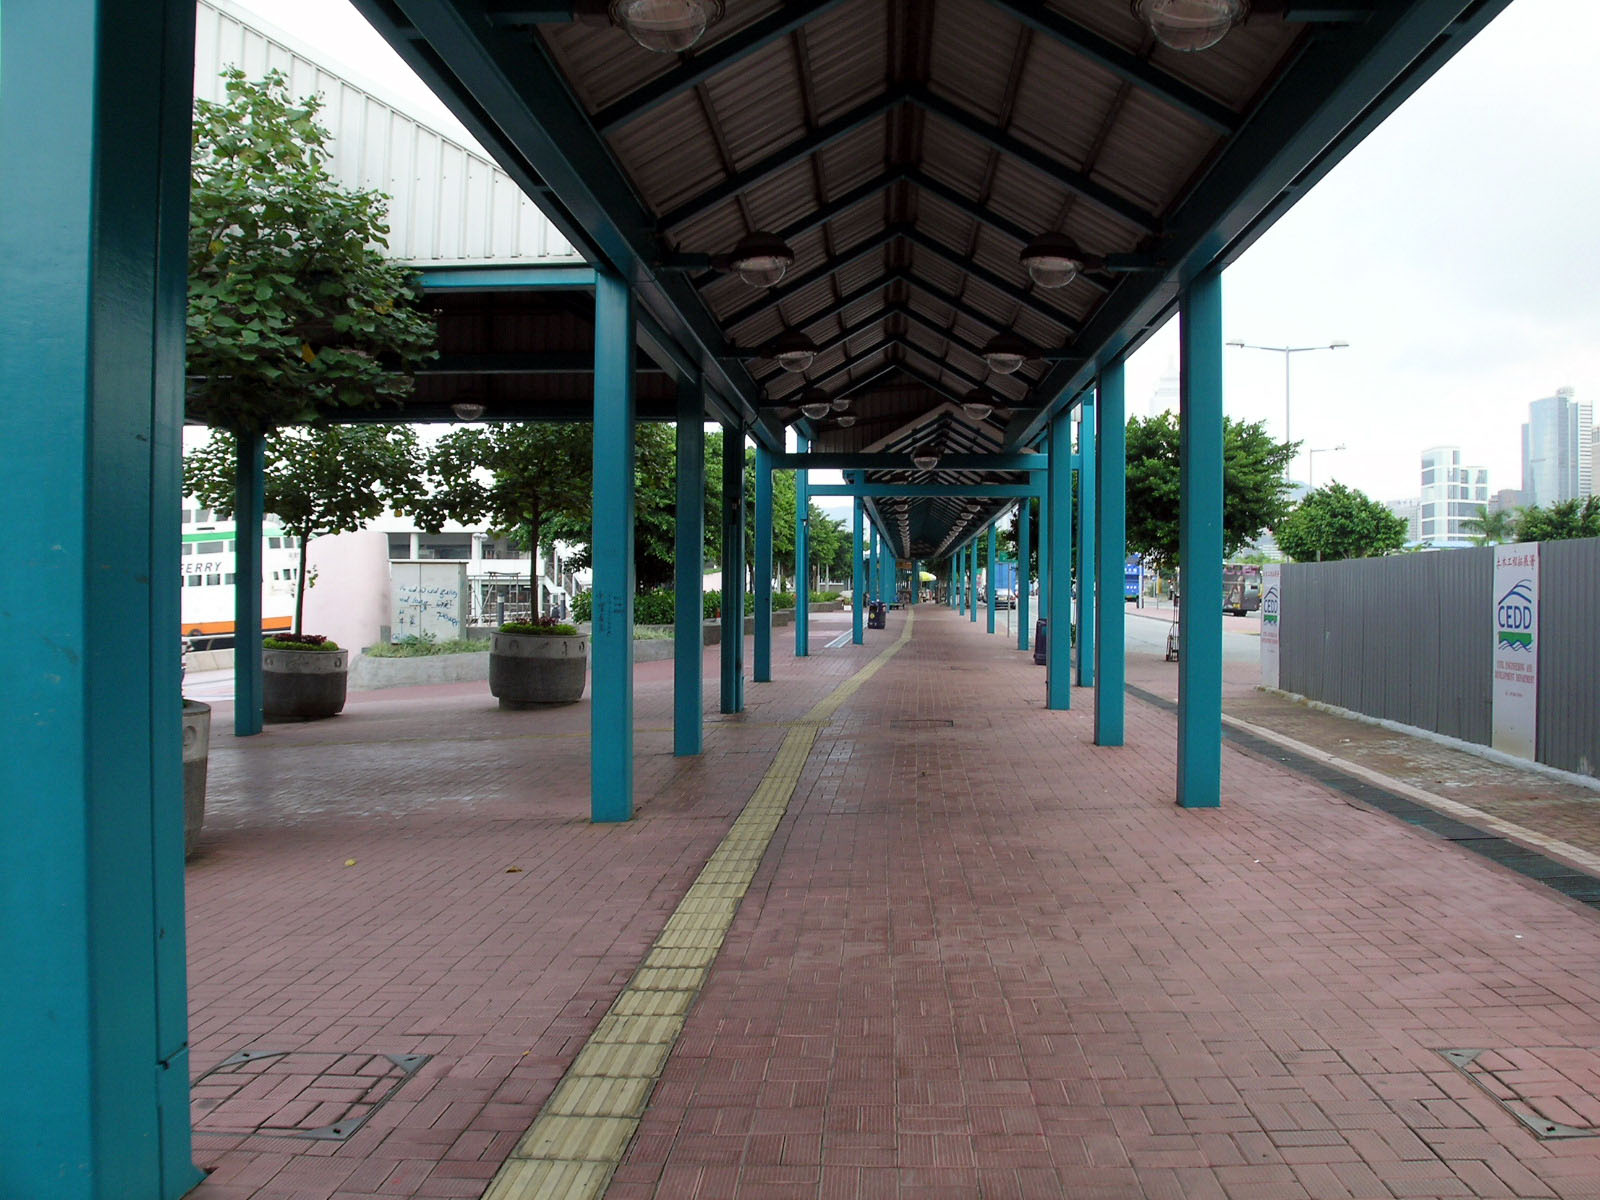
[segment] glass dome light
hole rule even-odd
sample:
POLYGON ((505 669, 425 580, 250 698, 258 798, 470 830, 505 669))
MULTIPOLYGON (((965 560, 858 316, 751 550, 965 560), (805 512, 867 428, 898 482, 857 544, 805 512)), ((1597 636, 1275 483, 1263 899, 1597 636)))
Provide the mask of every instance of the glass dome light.
POLYGON ((1208 49, 1222 40, 1232 28, 1249 16, 1249 0, 1131 0, 1132 14, 1150 29, 1160 43, 1176 51, 1191 52, 1208 49))
POLYGON ((966 415, 976 421, 983 421, 991 415, 995 406, 991 397, 981 388, 976 388, 968 393, 961 406, 966 415))
POLYGON ((800 412, 810 420, 819 420, 827 416, 831 411, 831 404, 825 400, 819 400, 804 403, 800 405, 800 412))
POLYGON ((850 407, 851 401, 849 396, 842 395, 832 399, 831 406, 835 412, 844 412, 850 407))
POLYGON ((611 20, 623 29, 643 48, 660 53, 678 53, 689 49, 702 37, 708 25, 720 19, 724 10, 723 0, 612 0, 609 11, 611 20))
POLYGON ((941 456, 938 450, 932 447, 925 447, 914 452, 911 459, 912 463, 917 469, 927 471, 935 469, 939 464, 941 456))
POLYGON ((483 403, 463 401, 459 401, 452 404, 452 411, 456 418, 463 421, 476 421, 484 415, 486 407, 483 403))
POLYGON ((729 265, 745 283, 753 287, 766 288, 777 285, 794 261, 794 251, 774 234, 757 231, 745 235, 735 246, 728 258, 729 265))
POLYGON ((1084 268, 1083 255, 1073 240, 1059 233, 1045 233, 1035 238, 1026 245, 1020 255, 1020 262, 1038 287, 1050 289, 1063 287, 1072 282, 1084 268))
POLYGON ((1031 345, 1014 333, 1006 332, 996 336, 984 347, 982 354, 990 370, 998 374, 1009 375, 1019 370, 1033 350, 1031 345))
POLYGON ((837 417, 837 424, 843 428, 848 428, 854 425, 858 419, 855 415, 846 413, 837 417))
POLYGON ((816 356, 817 348, 814 342, 804 334, 795 330, 789 330, 778 336, 772 344, 773 356, 784 370, 799 373, 809 368, 816 356))

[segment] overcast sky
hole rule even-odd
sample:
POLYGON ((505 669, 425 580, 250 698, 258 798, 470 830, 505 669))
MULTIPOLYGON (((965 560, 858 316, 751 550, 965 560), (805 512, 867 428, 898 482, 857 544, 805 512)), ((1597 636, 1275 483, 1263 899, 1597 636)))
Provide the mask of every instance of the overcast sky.
MULTIPOLYGON (((1223 278, 1226 337, 1276 346, 1349 341, 1350 349, 1293 355, 1291 433, 1308 448, 1348 447, 1315 456, 1316 483, 1337 479, 1384 500, 1418 495, 1421 450, 1457 444, 1468 464, 1489 467, 1491 488, 1520 487, 1520 430, 1529 402, 1568 385, 1592 403, 1600 396, 1600 79, 1593 53, 1600 40, 1600 5, 1591 0, 1515 0, 1485 33, 1466 47, 1255 245, 1223 278)), ((451 132, 460 128, 344 0, 235 0, 304 42, 337 50, 352 76, 451 132)), ((1226 406, 1231 417, 1263 420, 1281 438, 1284 418, 1283 355, 1230 348, 1226 353, 1226 406)), ((1128 412, 1141 415, 1177 352, 1175 321, 1129 361, 1128 412)), ((1306 478, 1307 457, 1302 453, 1296 476, 1306 478)))

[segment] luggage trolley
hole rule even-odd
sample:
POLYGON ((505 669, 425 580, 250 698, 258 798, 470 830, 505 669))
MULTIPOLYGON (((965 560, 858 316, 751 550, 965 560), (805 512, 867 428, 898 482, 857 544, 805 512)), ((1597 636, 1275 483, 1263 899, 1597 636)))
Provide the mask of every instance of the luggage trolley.
POLYGON ((1173 619, 1167 634, 1165 653, 1165 660, 1169 662, 1179 661, 1179 597, 1175 591, 1173 595, 1174 611, 1173 619))

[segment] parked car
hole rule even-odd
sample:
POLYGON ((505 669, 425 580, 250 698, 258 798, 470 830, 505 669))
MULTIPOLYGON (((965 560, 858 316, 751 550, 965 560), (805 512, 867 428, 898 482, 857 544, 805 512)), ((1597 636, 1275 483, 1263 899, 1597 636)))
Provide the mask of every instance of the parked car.
POLYGON ((1016 596, 1013 590, 1007 589, 997 589, 995 603, 996 609, 1014 609, 1016 605, 1016 596))

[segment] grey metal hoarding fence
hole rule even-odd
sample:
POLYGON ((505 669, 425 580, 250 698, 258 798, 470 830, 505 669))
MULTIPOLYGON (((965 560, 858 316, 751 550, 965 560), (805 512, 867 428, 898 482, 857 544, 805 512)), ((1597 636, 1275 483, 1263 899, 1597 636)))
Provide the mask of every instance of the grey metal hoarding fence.
MULTIPOLYGON (((1486 745, 1492 741, 1493 550, 1487 547, 1318 564, 1284 564, 1279 685, 1286 691, 1374 716, 1486 745)), ((1537 758, 1550 765, 1587 774, 1600 774, 1600 538, 1541 543, 1537 758)))

